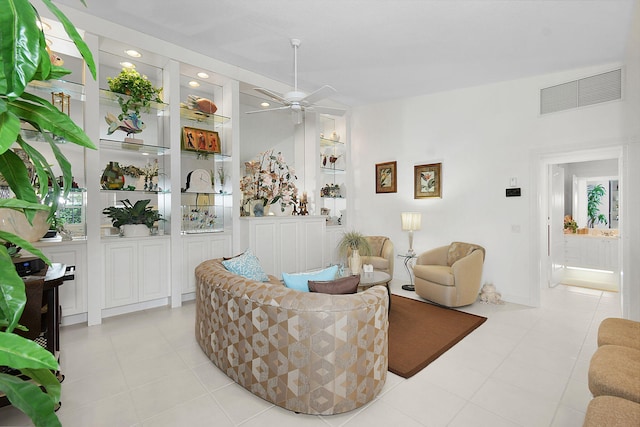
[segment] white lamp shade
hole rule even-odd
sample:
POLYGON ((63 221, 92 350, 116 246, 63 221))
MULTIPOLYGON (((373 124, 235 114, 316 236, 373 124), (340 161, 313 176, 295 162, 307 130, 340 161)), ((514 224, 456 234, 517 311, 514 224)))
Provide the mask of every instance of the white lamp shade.
POLYGON ((401 212, 402 228, 403 231, 413 231, 421 229, 421 212, 401 212))

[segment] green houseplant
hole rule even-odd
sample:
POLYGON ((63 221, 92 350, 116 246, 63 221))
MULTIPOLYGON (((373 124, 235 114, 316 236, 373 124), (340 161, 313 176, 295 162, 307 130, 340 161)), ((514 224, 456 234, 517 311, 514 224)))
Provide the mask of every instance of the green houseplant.
POLYGON ((371 247, 363 234, 356 231, 349 231, 344 233, 337 247, 339 255, 348 257, 349 264, 352 274, 359 274, 361 266, 361 256, 367 256, 371 255, 371 247))
MULTIPOLYGON (((89 148, 96 148, 80 127, 48 101, 24 91, 31 81, 42 81, 59 78, 70 73, 65 68, 52 65, 42 30, 38 27, 39 15, 29 0, 0 0, 0 103, 0 171, 15 197, 11 199, 0 199, 0 207, 20 211, 31 222, 38 211, 49 211, 49 220, 54 217, 59 196, 66 197, 72 182, 71 165, 54 141, 54 137, 62 137, 68 142, 89 148), (49 189, 49 178, 54 176, 50 163, 37 149, 22 138, 20 131, 22 123, 27 123, 40 132, 51 148, 62 171, 62 186, 53 178, 49 189), (38 191, 32 186, 26 164, 9 148, 15 143, 25 150, 35 169, 38 191), (41 203, 49 193, 50 204, 41 203)), ((24 283, 17 273, 7 247, 13 245, 19 246, 50 263, 46 257, 30 243, 21 237, 5 231, 0 231, 0 276, 0 364, 21 372, 22 377, 0 373, 0 389, 14 406, 28 415, 36 426, 60 426, 55 410, 60 398, 60 384, 53 371, 59 370, 58 362, 53 355, 33 341, 15 334, 26 300, 24 283)), ((71 22, 50 0, 41 0, 63 25, 68 35, 74 42, 95 79, 96 71, 91 53, 71 22)))
POLYGON ((606 225, 608 223, 605 215, 600 213, 599 208, 602 202, 601 201, 602 197, 606 194, 606 191, 602 185, 603 184, 598 184, 598 185, 588 188, 587 193, 587 211, 588 219, 587 224, 588 228, 592 228, 597 224, 601 223, 606 225))
POLYGON ((118 76, 107 78, 108 85, 110 90, 115 93, 127 95, 126 97, 118 96, 118 102, 122 111, 118 116, 118 120, 123 120, 130 112, 135 114, 139 118, 141 109, 148 113, 152 101, 161 103, 160 94, 163 88, 155 88, 148 79, 133 68, 123 68, 118 76))
MULTIPOLYGON (((163 220, 158 211, 146 206, 150 203, 150 199, 140 200, 133 204, 127 199, 121 201, 124 207, 108 207, 103 210, 103 214, 107 215, 112 221, 113 226, 118 228, 130 225, 145 225, 149 231, 153 227, 154 223, 159 220, 163 220)), ((125 237, 128 233, 125 229, 125 237)))

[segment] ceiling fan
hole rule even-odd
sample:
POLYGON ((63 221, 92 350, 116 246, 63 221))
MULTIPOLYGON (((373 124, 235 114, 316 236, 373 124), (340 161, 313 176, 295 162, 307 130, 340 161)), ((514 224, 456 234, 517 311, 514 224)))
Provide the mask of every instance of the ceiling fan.
POLYGON ((323 114, 328 114, 342 116, 346 111, 342 109, 320 106, 315 104, 337 92, 333 87, 326 85, 315 91, 309 94, 298 90, 297 55, 297 51, 301 43, 299 39, 291 39, 291 44, 294 50, 294 90, 284 94, 280 94, 264 88, 254 88, 254 90, 263 94, 282 104, 282 107, 269 108, 245 112, 248 114, 260 113, 270 111, 291 110, 294 123, 299 124, 302 122, 303 113, 305 110, 317 112, 323 114))

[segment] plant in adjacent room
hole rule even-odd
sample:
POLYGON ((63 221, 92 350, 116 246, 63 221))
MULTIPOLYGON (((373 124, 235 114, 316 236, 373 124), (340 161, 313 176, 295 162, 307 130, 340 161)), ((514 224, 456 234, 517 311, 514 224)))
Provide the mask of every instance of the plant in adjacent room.
POLYGON ((564 230, 569 232, 572 233, 576 233, 577 228, 577 224, 575 220, 574 221, 570 215, 566 215, 564 218, 564 230))
POLYGON ((592 228, 597 224, 601 223, 606 225, 608 223, 605 215, 600 213, 599 207, 602 203, 601 201, 602 197, 606 194, 606 191, 602 185, 603 184, 599 184, 595 186, 589 186, 587 193, 587 213, 588 219, 587 224, 588 228, 592 228))
POLYGON ((119 75, 115 77, 108 77, 107 80, 110 91, 127 96, 118 96, 118 102, 122 111, 118 116, 118 120, 123 120, 130 112, 135 114, 139 118, 141 109, 146 112, 150 111, 151 102, 162 102, 160 95, 162 88, 156 88, 147 77, 141 74, 133 68, 123 68, 119 75))
MULTIPOLYGON (((62 153, 55 141, 60 139, 89 148, 96 148, 82 129, 47 100, 24 91, 30 82, 61 78, 71 72, 52 63, 43 32, 38 25, 41 18, 29 0, 0 0, 0 130, 0 171, 15 197, 11 199, 0 199, 0 207, 19 211, 31 222, 38 211, 49 211, 49 220, 54 217, 60 197, 66 197, 72 182, 71 165, 62 153), (38 150, 23 139, 20 130, 25 122, 35 128, 49 145, 62 172, 62 188, 54 178, 49 185, 49 178, 54 176, 50 162, 38 150), (26 152, 35 170, 37 191, 30 181, 27 166, 10 148, 15 143, 26 152), (42 203, 46 196, 51 205, 42 203)), ((53 372, 60 369, 55 356, 33 341, 14 334, 26 302, 24 283, 16 271, 8 249, 14 245, 25 249, 49 263, 44 254, 23 238, 0 230, 0 280, 0 365, 22 373, 18 376, 0 372, 0 390, 16 408, 28 415, 36 426, 60 426, 55 410, 60 400, 61 385, 53 372)), ((94 78, 96 71, 91 53, 73 25, 50 0, 41 1, 59 20, 85 60, 94 78)))

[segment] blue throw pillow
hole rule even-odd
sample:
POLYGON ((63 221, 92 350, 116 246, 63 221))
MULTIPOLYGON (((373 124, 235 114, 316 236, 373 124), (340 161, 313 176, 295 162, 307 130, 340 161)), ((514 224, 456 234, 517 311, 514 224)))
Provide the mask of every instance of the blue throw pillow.
POLYGON ((240 255, 230 259, 221 261, 223 265, 228 271, 252 280, 263 282, 269 281, 269 278, 262 268, 257 257, 249 250, 240 255))
POLYGON ((309 292, 308 281, 327 281, 334 280, 338 270, 338 266, 334 265, 325 269, 313 272, 292 274, 282 273, 283 280, 286 286, 290 288, 305 292, 309 292))

